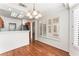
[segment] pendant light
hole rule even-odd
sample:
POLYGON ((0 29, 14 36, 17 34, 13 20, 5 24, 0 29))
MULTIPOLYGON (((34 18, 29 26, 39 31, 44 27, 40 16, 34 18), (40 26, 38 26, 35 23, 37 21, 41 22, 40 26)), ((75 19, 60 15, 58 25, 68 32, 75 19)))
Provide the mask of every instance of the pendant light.
POLYGON ((37 19, 41 18, 42 16, 39 11, 38 12, 35 8, 35 4, 33 4, 33 10, 32 11, 27 13, 27 17, 30 19, 36 20, 37 19))

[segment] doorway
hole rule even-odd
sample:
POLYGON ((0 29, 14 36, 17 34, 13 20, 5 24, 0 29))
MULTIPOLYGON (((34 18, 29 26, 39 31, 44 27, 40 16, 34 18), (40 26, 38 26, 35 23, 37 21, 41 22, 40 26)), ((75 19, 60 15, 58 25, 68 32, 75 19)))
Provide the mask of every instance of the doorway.
POLYGON ((35 21, 33 21, 32 24, 32 42, 35 42, 35 21))

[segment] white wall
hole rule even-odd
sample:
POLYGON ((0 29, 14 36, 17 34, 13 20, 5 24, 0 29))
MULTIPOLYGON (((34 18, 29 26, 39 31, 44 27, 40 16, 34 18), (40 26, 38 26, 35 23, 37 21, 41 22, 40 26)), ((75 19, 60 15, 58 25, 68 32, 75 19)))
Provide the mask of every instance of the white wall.
POLYGON ((4 22, 4 28, 2 30, 4 31, 9 30, 9 23, 16 23, 16 30, 19 30, 21 25, 21 20, 17 19, 9 18, 2 16, 2 18, 4 22))
MULTIPOLYGON (((47 7, 50 7, 49 9, 47 9, 49 11, 45 12, 46 13, 46 16, 44 15, 44 17, 41 19, 40 20, 42 23, 47 23, 47 21, 48 19, 52 19, 53 17, 56 17, 56 16, 59 17, 59 24, 60 24, 60 29, 59 29, 60 31, 59 31, 59 37, 60 37, 60 39, 55 39, 52 37, 50 39, 45 39, 45 38, 39 36, 39 39, 38 39, 39 41, 49 44, 49 45, 59 48, 59 49, 65 50, 65 51, 69 51, 68 44, 70 43, 68 41, 69 40, 68 35, 70 34, 68 33, 68 21, 70 20, 68 19, 68 9, 64 8, 64 6, 62 4, 57 5, 55 4, 55 5, 53 4, 53 7, 52 4, 49 4, 48 6, 43 6, 44 8, 43 9, 47 8, 47 7), (55 11, 55 9, 57 10, 55 11), (53 9, 54 9, 54 10, 53 9)), ((51 35, 47 33, 47 36, 52 36, 51 35)), ((43 14, 45 14, 43 13, 43 14)), ((39 31, 39 29, 38 30, 39 31)))

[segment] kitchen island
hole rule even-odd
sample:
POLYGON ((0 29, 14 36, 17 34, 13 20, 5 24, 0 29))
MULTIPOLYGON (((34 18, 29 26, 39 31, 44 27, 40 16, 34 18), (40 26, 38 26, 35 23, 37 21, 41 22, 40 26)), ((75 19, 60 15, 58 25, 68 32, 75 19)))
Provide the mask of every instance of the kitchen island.
POLYGON ((29 44, 29 31, 3 31, 5 32, 0 32, 0 54, 14 49, 24 46, 29 44))

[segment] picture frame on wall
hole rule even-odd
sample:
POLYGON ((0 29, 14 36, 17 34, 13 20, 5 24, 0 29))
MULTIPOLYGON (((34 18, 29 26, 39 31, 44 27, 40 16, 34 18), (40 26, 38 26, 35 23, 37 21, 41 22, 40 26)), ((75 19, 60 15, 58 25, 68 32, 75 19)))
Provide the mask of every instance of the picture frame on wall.
POLYGON ((15 31, 16 29, 16 23, 9 23, 9 31, 15 31))

